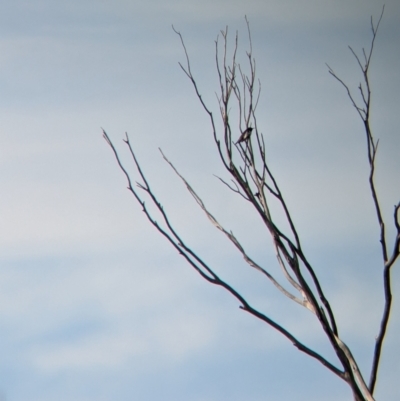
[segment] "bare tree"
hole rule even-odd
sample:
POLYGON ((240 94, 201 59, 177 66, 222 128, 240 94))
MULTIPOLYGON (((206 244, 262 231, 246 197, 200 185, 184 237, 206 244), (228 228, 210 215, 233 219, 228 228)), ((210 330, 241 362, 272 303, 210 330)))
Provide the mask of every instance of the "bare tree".
POLYGON ((228 28, 221 32, 215 43, 216 65, 220 85, 218 99, 220 116, 222 120, 222 130, 218 132, 214 115, 201 96, 196 80, 193 75, 187 50, 181 34, 174 29, 180 39, 187 62, 179 65, 191 82, 198 100, 209 117, 214 141, 222 163, 232 181, 220 179, 233 193, 240 196, 253 207, 272 238, 277 260, 283 274, 280 279, 275 278, 268 269, 259 264, 250 256, 234 234, 223 227, 206 207, 193 188, 161 151, 163 157, 183 182, 189 192, 214 226, 230 240, 249 265, 274 284, 282 294, 307 309, 314 315, 337 357, 337 362, 333 362, 303 343, 279 323, 260 310, 252 306, 246 298, 230 284, 218 275, 214 268, 208 264, 187 244, 174 227, 171 219, 154 193, 139 163, 127 134, 125 140, 135 165, 139 181, 134 185, 130 174, 122 164, 116 149, 104 130, 104 137, 112 149, 120 168, 127 178, 129 190, 141 206, 147 218, 155 227, 202 277, 210 283, 222 287, 239 301, 241 309, 270 325, 288 339, 298 349, 316 360, 349 385, 355 401, 372 401, 376 382, 382 348, 390 316, 392 298, 391 289, 391 270, 400 253, 400 202, 395 206, 393 215, 396 234, 393 245, 389 246, 374 178, 378 141, 374 139, 370 126, 371 88, 368 74, 377 33, 383 14, 384 8, 376 26, 371 18, 372 41, 369 51, 364 50, 362 59, 350 48, 361 70, 363 80, 358 87, 362 100, 362 105, 357 103, 348 85, 341 80, 329 66, 329 72, 344 86, 354 107, 363 121, 366 135, 369 165, 369 184, 379 224, 383 261, 382 271, 385 300, 379 332, 375 345, 373 361, 369 379, 363 376, 351 351, 341 338, 334 312, 315 271, 303 250, 301 240, 284 197, 267 161, 265 141, 257 122, 257 109, 261 86, 256 77, 256 62, 253 56, 249 24, 246 18, 249 40, 249 49, 246 54, 248 75, 237 61, 238 39, 237 33, 232 55, 228 61, 228 28), (274 199, 278 202, 289 228, 286 233, 268 207, 274 199), (159 224, 143 198, 148 197, 161 215, 164 223, 159 224), (232 107, 238 111, 236 122, 230 113, 232 107), (234 138, 235 126, 239 128, 241 135, 234 138))

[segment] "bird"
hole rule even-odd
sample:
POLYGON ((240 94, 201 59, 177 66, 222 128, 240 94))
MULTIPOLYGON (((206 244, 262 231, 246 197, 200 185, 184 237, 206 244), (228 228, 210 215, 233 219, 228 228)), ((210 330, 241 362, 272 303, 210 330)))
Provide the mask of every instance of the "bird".
POLYGON ((252 127, 249 127, 245 130, 244 130, 239 138, 236 143, 237 144, 241 142, 243 142, 249 139, 253 129, 252 127))

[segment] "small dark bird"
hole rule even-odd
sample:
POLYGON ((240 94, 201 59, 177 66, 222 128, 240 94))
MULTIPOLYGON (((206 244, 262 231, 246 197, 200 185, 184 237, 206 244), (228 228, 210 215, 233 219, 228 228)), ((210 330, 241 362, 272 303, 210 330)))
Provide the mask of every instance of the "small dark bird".
POLYGON ((248 127, 245 131, 244 130, 236 143, 237 144, 241 142, 247 141, 249 139, 253 129, 252 127, 248 127))

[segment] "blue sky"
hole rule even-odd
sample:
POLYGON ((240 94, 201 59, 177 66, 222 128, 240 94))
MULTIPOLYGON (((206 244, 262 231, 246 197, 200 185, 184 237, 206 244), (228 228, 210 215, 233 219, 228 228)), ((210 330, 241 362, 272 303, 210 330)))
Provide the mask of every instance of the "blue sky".
MULTIPOLYGON (((100 133, 103 126, 120 150, 124 161, 130 163, 121 140, 127 130, 144 169, 178 230, 204 259, 245 294, 255 304, 336 363, 311 314, 283 299, 269 283, 260 281, 221 234, 212 227, 157 152, 160 146, 202 197, 213 214, 240 238, 250 253, 273 272, 279 274, 270 239, 252 212, 212 175, 225 176, 213 145, 209 123, 178 63, 185 60, 178 37, 172 32, 171 23, 183 34, 202 95, 217 115, 214 39, 227 24, 232 37, 239 30, 241 56, 246 50, 245 14, 249 17, 262 92, 257 121, 267 139, 268 156, 301 233, 304 247, 337 313, 342 338, 352 347, 363 371, 368 373, 382 306, 381 264, 377 225, 367 183, 367 162, 362 124, 339 84, 328 73, 326 62, 356 90, 360 76, 347 44, 357 50, 370 45, 370 15, 378 18, 383 3, 379 1, 255 0, 173 1, 24 1, 2 2, 0 16, 0 227, 0 401, 51 401, 172 400, 176 401, 351 400, 347 387, 319 364, 299 352, 271 328, 240 311, 234 298, 203 281, 146 222, 145 217, 126 189, 126 183, 100 133)), ((392 206, 399 201, 400 141, 397 118, 400 101, 400 3, 389 0, 378 37, 371 69, 374 133, 380 140, 376 174, 389 236, 393 242, 392 206)), ((376 394, 378 401, 400 399, 398 352, 400 274, 393 269, 394 306, 376 394)))

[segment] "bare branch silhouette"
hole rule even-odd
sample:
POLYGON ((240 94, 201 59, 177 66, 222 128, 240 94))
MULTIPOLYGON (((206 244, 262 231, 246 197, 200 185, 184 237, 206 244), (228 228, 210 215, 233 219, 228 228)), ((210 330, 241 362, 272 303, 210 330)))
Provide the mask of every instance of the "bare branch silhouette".
POLYGON ((193 85, 195 94, 210 120, 212 134, 221 162, 231 180, 217 177, 234 195, 238 195, 255 210, 273 242, 277 261, 282 271, 282 278, 275 278, 268 267, 263 266, 250 256, 236 235, 222 226, 190 184, 160 149, 162 156, 180 179, 213 226, 223 233, 234 246, 246 263, 274 285, 281 294, 313 313, 338 359, 335 363, 304 344, 289 331, 262 311, 252 306, 244 296, 216 273, 217 269, 213 268, 186 243, 174 227, 171 219, 150 186, 135 154, 127 134, 125 141, 135 165, 135 173, 129 173, 121 163, 117 151, 104 129, 103 134, 128 182, 128 189, 140 205, 148 220, 204 279, 213 284, 222 287, 238 300, 240 308, 268 324, 292 342, 295 347, 315 359, 348 384, 356 401, 374 401, 373 396, 384 338, 388 326, 392 300, 390 272, 400 253, 400 202, 395 206, 393 218, 397 234, 389 257, 385 227, 374 179, 378 142, 374 138, 370 125, 371 101, 371 88, 368 74, 377 33, 384 11, 384 7, 377 24, 371 18, 372 40, 368 51, 362 50, 363 60, 349 47, 362 72, 363 81, 358 87, 361 97, 361 105, 356 100, 349 86, 328 66, 329 72, 346 90, 351 103, 362 120, 365 128, 369 166, 369 185, 380 229, 380 238, 383 260, 383 283, 385 302, 380 329, 375 345, 373 362, 368 386, 350 349, 341 338, 333 309, 323 289, 317 274, 303 250, 300 237, 282 192, 267 160, 264 136, 257 123, 256 112, 262 87, 256 76, 256 62, 254 56, 249 22, 246 17, 248 44, 244 65, 239 63, 238 33, 235 34, 233 49, 229 58, 228 28, 222 31, 215 42, 215 58, 219 87, 217 97, 222 129, 218 131, 214 115, 203 99, 192 71, 189 55, 181 33, 173 27, 174 32, 179 36, 186 61, 178 64, 193 85), (270 205, 273 200, 280 206, 280 211, 285 220, 283 225, 271 211, 270 205), (148 197, 162 219, 159 224, 147 207, 144 198, 148 197), (133 174, 139 177, 136 188, 131 184, 133 174))

